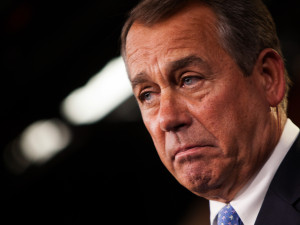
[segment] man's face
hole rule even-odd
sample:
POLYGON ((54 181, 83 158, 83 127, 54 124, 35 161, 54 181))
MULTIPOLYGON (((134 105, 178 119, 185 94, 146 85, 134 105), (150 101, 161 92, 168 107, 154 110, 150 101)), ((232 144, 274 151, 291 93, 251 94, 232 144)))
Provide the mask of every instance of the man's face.
POLYGON ((229 195, 233 189, 240 189, 256 171, 267 156, 267 139, 264 143, 266 121, 269 113, 269 109, 262 86, 257 73, 245 78, 235 62, 221 46, 216 29, 216 17, 210 8, 202 5, 190 5, 169 19, 150 27, 144 26, 135 22, 128 33, 126 49, 126 62, 134 93, 138 101, 144 122, 153 140, 158 153, 163 163, 179 182, 193 192, 204 197, 217 200, 229 195))

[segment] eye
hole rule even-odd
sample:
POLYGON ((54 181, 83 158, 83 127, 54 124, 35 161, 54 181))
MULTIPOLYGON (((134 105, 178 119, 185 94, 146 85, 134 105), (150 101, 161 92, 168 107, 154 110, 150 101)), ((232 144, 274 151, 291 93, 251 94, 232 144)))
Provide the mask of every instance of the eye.
POLYGON ((191 85, 193 82, 193 78, 191 77, 185 77, 183 80, 183 84, 186 85, 191 85))
POLYGON ((187 86, 192 86, 196 84, 198 84, 196 83, 202 79, 201 77, 193 76, 187 76, 182 78, 181 85, 182 87, 187 86))
POLYGON ((152 93, 147 91, 148 92, 142 92, 139 96, 140 101, 142 102, 147 101, 151 101, 152 95, 152 93))

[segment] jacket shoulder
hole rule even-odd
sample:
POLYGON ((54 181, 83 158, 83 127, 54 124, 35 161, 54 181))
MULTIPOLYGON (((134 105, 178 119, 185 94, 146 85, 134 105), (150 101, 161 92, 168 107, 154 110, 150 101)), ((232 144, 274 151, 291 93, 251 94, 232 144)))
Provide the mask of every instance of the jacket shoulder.
POLYGON ((260 211, 255 224, 256 225, 270 224, 277 225, 281 224, 290 225, 300 224, 300 136, 298 136, 296 140, 280 165, 271 183, 266 195, 260 211))

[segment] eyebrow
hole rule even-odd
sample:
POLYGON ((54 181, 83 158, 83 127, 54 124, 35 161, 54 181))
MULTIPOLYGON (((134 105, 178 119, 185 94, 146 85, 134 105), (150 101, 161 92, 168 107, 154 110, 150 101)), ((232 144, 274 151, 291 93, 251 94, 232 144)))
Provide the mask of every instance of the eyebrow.
POLYGON ((168 66, 168 72, 170 73, 174 73, 174 72, 186 67, 190 66, 191 65, 199 65, 203 66, 208 67, 204 60, 199 57, 195 55, 190 55, 183 58, 170 62, 168 66))
MULTIPOLYGON (((200 65, 205 66, 206 69, 210 69, 206 62, 202 59, 199 57, 195 55, 190 55, 183 58, 168 63, 167 68, 168 74, 170 74, 174 73, 174 72, 189 66, 192 65, 200 65)), ((137 74, 136 75, 131 81, 131 84, 133 89, 138 85, 142 83, 144 83, 148 81, 148 77, 147 73, 143 71, 137 74)))
POLYGON ((132 79, 130 79, 130 80, 132 86, 132 90, 133 89, 138 85, 146 82, 149 80, 145 77, 147 77, 147 74, 145 72, 141 72, 139 73, 132 79))

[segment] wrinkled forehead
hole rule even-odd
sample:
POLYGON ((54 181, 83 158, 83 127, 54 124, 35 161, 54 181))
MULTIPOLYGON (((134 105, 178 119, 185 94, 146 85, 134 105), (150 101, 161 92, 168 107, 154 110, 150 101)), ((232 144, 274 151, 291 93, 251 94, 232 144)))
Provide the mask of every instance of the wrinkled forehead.
MULTIPOLYGON (((184 39, 190 32, 194 35, 200 35, 206 33, 202 31, 216 29, 217 21, 216 15, 210 7, 204 4, 197 2, 191 2, 182 9, 168 18, 158 22, 154 24, 149 25, 138 20, 134 21, 128 32, 126 39, 126 44, 125 49, 126 54, 130 45, 135 45, 138 41, 138 39, 143 39, 147 36, 157 38, 156 41, 165 33, 168 33, 170 40, 173 36, 173 38, 184 39)), ((144 42, 145 46, 149 43, 144 42)))
POLYGON ((167 58, 174 55, 179 51, 184 54, 185 51, 189 51, 196 46, 201 50, 201 47, 205 48, 206 44, 211 46, 218 43, 217 31, 216 26, 217 20, 215 14, 210 7, 200 4, 191 4, 186 7, 171 17, 165 20, 150 26, 144 25, 138 21, 134 22, 129 31, 127 36, 125 60, 127 65, 131 65, 142 57, 145 58, 155 57, 155 55, 163 55, 167 58))

